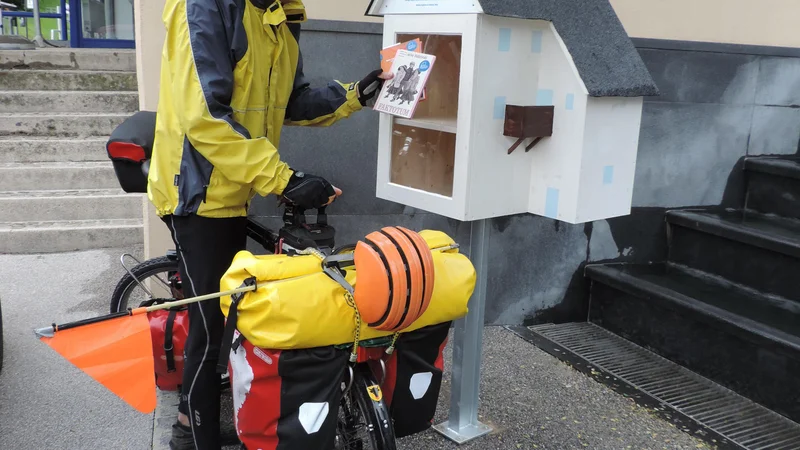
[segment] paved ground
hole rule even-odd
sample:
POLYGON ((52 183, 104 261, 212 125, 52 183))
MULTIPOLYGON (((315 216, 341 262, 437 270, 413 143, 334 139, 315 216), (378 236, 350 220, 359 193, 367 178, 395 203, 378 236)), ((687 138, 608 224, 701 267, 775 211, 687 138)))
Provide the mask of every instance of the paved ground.
MULTIPOLYGON (((497 327, 485 328, 479 419, 495 428, 493 434, 461 446, 450 443, 433 430, 402 440, 397 450, 460 449, 466 450, 535 449, 649 449, 693 449, 709 447, 629 400, 577 371, 508 331, 497 327)), ((449 371, 445 378, 435 423, 446 421, 449 404, 449 371)), ((449 370, 450 356, 447 350, 444 370, 449 370)))
POLYGON ((2 300, 5 362, 0 379, 0 449, 150 449, 152 436, 152 416, 136 412, 34 337, 33 329, 57 322, 61 323, 108 312, 110 296, 117 281, 124 272, 117 261, 122 250, 111 250, 47 255, 0 255, 0 302, 2 300))
MULTIPOLYGON (((6 360, 0 380, 0 449, 157 449, 163 432, 173 421, 172 407, 158 410, 155 431, 153 416, 138 414, 34 338, 31 330, 55 321, 61 322, 106 313, 109 295, 122 272, 117 261, 122 249, 39 256, 0 255, 0 296, 3 306, 6 360)), ((679 449, 707 448, 702 443, 607 388, 577 372, 504 329, 489 327, 485 334, 483 377, 481 396, 481 420, 493 425, 496 431, 480 440, 458 447, 431 431, 401 440, 399 450, 472 449, 679 449)), ((449 373, 443 388, 436 422, 445 420, 449 403, 449 373)), ((446 367, 449 371, 449 351, 446 367)))

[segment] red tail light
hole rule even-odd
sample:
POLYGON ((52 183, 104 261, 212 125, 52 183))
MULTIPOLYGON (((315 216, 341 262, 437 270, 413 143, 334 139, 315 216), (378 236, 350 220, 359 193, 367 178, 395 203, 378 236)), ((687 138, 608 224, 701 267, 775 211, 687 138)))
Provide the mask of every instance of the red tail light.
POLYGON ((146 156, 144 148, 136 144, 125 142, 112 142, 107 145, 107 150, 110 158, 116 160, 124 159, 139 163, 145 160, 146 156))

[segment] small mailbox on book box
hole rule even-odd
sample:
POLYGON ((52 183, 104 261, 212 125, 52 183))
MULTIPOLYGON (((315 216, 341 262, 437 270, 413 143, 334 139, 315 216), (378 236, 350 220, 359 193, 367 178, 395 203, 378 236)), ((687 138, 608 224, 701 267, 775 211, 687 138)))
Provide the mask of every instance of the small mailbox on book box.
MULTIPOLYGON (((384 17, 383 48, 406 42, 421 42, 421 53, 434 56, 422 99, 409 119, 382 112, 380 120, 377 195, 381 198, 460 220, 469 221, 529 212, 571 223, 581 223, 630 213, 643 97, 658 94, 656 86, 622 26, 608 0, 372 0, 366 14, 384 17)), ((399 85, 389 92, 388 82, 379 96, 398 94, 399 85)))

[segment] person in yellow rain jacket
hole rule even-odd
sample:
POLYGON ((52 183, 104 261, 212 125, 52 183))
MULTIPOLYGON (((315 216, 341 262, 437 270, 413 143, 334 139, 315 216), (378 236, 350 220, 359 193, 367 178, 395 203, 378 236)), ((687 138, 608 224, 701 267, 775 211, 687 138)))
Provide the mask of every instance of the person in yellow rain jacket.
MULTIPOLYGON (((327 126, 356 112, 373 99, 383 80, 392 77, 377 69, 356 83, 331 82, 326 86, 312 89, 304 78, 302 57, 299 50, 300 23, 306 20, 304 4, 297 0, 167 0, 163 13, 167 33, 163 50, 156 132, 149 172, 148 197, 170 230, 181 259, 179 270, 185 297, 218 292, 220 280, 237 252, 246 248, 246 212, 253 196, 275 194, 305 209, 318 208, 331 202, 340 192, 323 178, 293 170, 282 160, 278 150, 282 125, 327 126)), ((217 300, 190 305, 181 399, 177 421, 173 427, 171 448, 219 449, 222 445, 219 416, 221 380, 216 368, 225 321, 217 300)))

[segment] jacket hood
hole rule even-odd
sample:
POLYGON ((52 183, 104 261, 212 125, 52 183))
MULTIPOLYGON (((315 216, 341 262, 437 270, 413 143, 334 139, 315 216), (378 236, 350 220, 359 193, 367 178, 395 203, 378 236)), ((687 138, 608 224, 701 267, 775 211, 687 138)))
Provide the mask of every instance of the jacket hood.
POLYGON ((306 9, 302 1, 303 0, 287 0, 283 2, 279 0, 249 0, 253 5, 260 9, 265 10, 268 15, 275 7, 272 5, 282 6, 287 22, 292 23, 296 23, 305 22, 307 19, 306 9))

